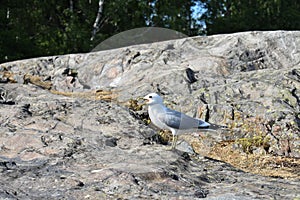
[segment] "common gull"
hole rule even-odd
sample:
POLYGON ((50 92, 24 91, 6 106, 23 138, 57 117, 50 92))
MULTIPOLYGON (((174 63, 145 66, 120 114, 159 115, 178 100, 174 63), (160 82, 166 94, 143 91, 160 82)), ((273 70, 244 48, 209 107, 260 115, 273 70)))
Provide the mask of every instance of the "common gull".
POLYGON ((175 149, 178 138, 178 135, 189 132, 192 130, 204 129, 208 129, 213 125, 200 119, 193 118, 183 113, 168 108, 164 105, 163 100, 157 93, 151 93, 143 98, 148 106, 148 113, 152 123, 160 129, 169 130, 172 132, 172 144, 171 149, 175 149))

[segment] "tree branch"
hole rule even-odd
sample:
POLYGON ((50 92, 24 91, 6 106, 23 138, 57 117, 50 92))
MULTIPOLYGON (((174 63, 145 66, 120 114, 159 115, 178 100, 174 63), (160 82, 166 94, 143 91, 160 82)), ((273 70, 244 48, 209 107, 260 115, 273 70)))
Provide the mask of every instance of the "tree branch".
POLYGON ((93 29, 92 34, 91 41, 94 39, 96 34, 99 30, 99 23, 102 16, 103 8, 104 0, 99 0, 99 6, 97 16, 93 25, 93 29))
POLYGON ((73 12, 73 8, 74 8, 73 4, 73 0, 70 0, 69 2, 70 6, 69 10, 70 8, 70 12, 73 12))

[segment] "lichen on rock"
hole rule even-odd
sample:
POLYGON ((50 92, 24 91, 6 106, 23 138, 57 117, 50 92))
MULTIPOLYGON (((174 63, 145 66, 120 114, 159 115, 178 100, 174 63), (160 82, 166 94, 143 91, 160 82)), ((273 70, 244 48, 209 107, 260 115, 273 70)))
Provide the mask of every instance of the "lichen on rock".
POLYGON ((0 64, 0 176, 0 199, 84 199, 90 197, 96 199, 170 199, 174 198, 185 199, 205 198, 212 199, 224 198, 237 199, 296 199, 300 197, 296 192, 299 188, 300 128, 300 53, 297 48, 300 44, 300 31, 276 31, 272 32, 250 32, 204 37, 196 37, 90 53, 37 58, 0 64), (174 151, 165 151, 168 141, 168 133, 162 132, 158 137, 157 130, 149 122, 146 108, 139 99, 150 92, 157 92, 163 96, 168 106, 194 117, 198 117, 213 123, 228 126, 227 130, 219 130, 213 133, 194 133, 181 136, 181 148, 174 151))

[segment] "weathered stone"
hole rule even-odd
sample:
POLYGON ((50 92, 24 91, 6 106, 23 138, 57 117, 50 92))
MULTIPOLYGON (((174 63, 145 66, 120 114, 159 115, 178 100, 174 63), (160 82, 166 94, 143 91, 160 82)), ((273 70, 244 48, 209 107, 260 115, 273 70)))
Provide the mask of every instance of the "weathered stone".
MULTIPOLYGON (((0 198, 7 199, 185 199, 276 199, 280 198, 289 199, 300 198, 298 193, 300 172, 294 171, 298 178, 289 180, 277 177, 265 177, 244 172, 226 163, 196 154, 210 152, 215 145, 224 140, 242 139, 252 141, 250 148, 255 154, 270 153, 299 158, 300 95, 299 91, 300 85, 300 32, 278 31, 274 32, 253 32, 190 38, 84 54, 45 57, 0 64, 0 175, 0 198), (166 105, 170 107, 217 124, 229 126, 229 130, 188 135, 180 137, 177 151, 167 151, 165 144, 152 127, 147 125, 147 112, 136 99, 150 92, 158 92, 164 97, 166 105), (269 140, 268 147, 260 144, 269 140)), ((238 149, 245 148, 246 143, 233 146, 238 149)), ((300 169, 296 161, 293 169, 300 169)))

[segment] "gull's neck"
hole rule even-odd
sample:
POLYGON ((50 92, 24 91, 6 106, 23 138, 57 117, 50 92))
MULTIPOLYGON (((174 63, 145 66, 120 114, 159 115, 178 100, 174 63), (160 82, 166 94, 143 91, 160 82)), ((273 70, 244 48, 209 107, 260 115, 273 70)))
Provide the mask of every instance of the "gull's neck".
POLYGON ((157 103, 155 104, 151 104, 148 106, 148 110, 150 111, 154 109, 164 109, 162 110, 166 109, 165 105, 162 103, 157 103))

